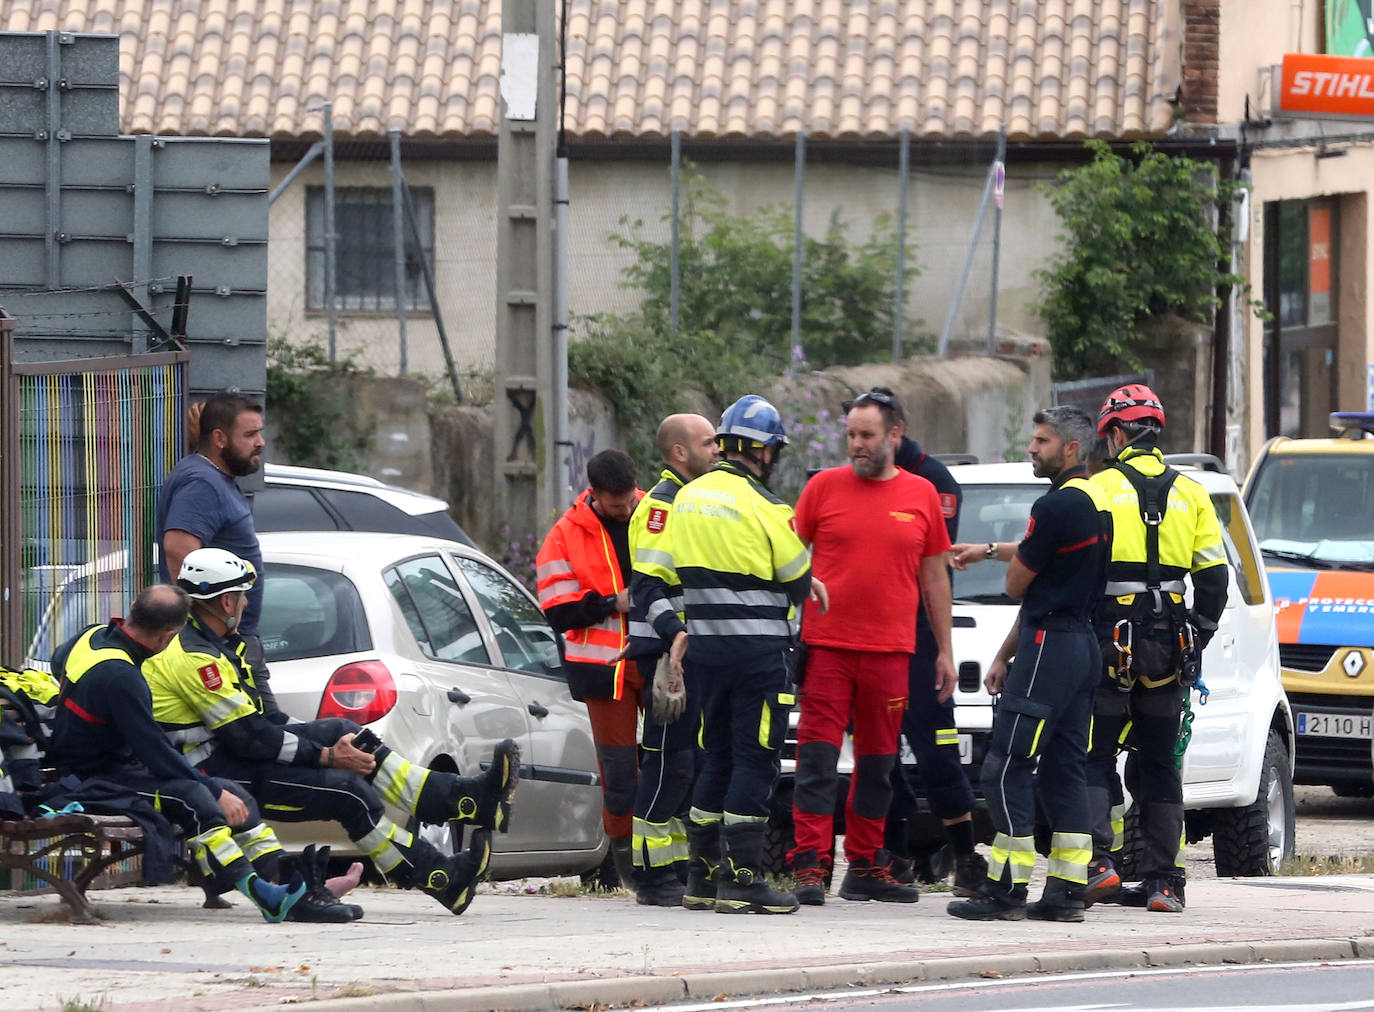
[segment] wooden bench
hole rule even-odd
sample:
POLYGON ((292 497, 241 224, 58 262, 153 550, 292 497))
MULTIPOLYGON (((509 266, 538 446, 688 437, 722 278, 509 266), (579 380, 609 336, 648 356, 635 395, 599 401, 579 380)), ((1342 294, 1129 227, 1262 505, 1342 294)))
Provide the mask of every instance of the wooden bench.
POLYGON ((68 906, 73 923, 91 924, 96 920, 86 893, 91 888, 105 888, 140 882, 145 841, 141 828, 129 818, 111 815, 75 814, 38 819, 0 820, 0 869, 9 869, 9 881, 0 873, 0 889, 8 888, 22 892, 54 890, 68 906))

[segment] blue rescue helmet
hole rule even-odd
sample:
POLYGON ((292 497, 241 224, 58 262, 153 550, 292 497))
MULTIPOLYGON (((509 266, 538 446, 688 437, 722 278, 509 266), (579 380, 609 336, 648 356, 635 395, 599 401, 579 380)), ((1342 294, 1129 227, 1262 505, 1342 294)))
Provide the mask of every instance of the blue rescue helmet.
POLYGON ((755 394, 747 394, 740 398, 726 409, 722 415, 716 433, 717 441, 732 439, 779 448, 788 445, 789 441, 785 431, 780 413, 766 398, 755 394))

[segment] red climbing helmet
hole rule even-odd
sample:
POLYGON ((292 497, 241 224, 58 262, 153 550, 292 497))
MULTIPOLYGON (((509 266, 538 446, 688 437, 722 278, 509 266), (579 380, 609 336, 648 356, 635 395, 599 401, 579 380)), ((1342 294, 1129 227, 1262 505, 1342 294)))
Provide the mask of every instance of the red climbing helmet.
POLYGON ((1106 435, 1111 424, 1118 423, 1124 426, 1133 427, 1152 422, 1162 429, 1165 424, 1165 414, 1160 398, 1145 384, 1129 384, 1118 388, 1108 395, 1101 408, 1097 430, 1099 435, 1106 435))

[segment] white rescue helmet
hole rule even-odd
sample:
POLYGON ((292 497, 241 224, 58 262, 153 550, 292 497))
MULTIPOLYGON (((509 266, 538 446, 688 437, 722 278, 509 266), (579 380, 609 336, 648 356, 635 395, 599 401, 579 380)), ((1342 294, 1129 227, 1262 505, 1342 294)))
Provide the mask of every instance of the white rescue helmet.
POLYGON ((176 584, 193 599, 208 600, 233 591, 246 591, 254 585, 257 574, 252 564, 223 549, 215 548, 199 548, 187 554, 184 558, 176 584))

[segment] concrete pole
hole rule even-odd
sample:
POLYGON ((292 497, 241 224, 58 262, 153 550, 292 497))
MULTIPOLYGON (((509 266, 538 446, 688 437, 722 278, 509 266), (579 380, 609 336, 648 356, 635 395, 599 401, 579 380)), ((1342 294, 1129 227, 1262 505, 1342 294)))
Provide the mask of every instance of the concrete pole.
POLYGON ((897 363, 902 357, 902 336, 905 301, 905 256, 909 175, 910 131, 906 126, 900 130, 899 153, 899 181, 897 235, 896 273, 894 291, 892 361, 897 363))
POLYGON ((406 256, 405 249, 405 198, 401 156, 401 133, 397 128, 389 131, 390 147, 390 168, 392 175, 392 201, 393 205, 392 224, 394 252, 394 277, 396 310, 398 333, 399 368, 400 375, 406 375, 408 367, 407 324, 406 256))
POLYGON ((794 164, 794 191, 795 211, 791 318, 791 343, 786 360, 789 373, 793 371, 796 357, 800 354, 802 339, 801 332, 804 236, 803 223, 805 169, 805 132, 798 130, 796 137, 794 164))
POLYGON ((323 153, 325 176, 325 212, 324 216, 325 242, 325 300, 327 309, 329 358, 331 362, 336 361, 337 349, 337 297, 336 280, 337 258, 337 239, 335 215, 335 191, 332 102, 324 102, 322 106, 324 121, 323 153))

